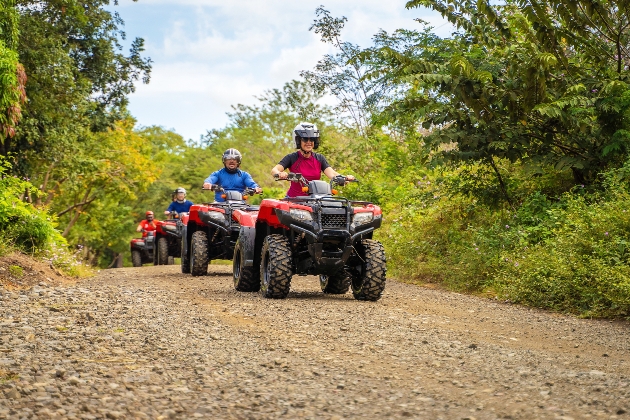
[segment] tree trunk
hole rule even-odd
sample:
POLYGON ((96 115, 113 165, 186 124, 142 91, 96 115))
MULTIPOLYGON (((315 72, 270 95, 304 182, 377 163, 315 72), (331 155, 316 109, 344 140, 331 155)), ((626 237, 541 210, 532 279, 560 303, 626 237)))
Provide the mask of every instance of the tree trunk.
POLYGON ((496 165, 492 156, 488 156, 488 160, 496 175, 499 183, 500 188, 506 200, 511 207, 513 207, 513 205, 505 184, 498 168, 496 165))

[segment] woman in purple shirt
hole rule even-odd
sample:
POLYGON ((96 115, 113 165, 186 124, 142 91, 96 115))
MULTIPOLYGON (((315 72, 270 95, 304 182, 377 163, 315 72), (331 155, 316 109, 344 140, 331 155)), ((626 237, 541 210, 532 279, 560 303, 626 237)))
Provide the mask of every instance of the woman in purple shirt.
MULTIPOLYGON (((309 181, 320 180, 322 171, 329 179, 339 175, 328 163, 324 156, 314 152, 319 146, 319 131, 315 124, 307 123, 304 122, 297 125, 294 130, 294 139, 296 147, 299 151, 286 155, 271 171, 272 175, 278 175, 280 179, 286 179, 288 175, 285 169, 289 169, 289 172, 300 173, 309 181)), ((296 182, 292 182, 290 188, 287 193, 287 197, 294 197, 304 195, 300 184, 296 182)), ((353 180, 354 176, 348 175, 348 180, 353 180)))

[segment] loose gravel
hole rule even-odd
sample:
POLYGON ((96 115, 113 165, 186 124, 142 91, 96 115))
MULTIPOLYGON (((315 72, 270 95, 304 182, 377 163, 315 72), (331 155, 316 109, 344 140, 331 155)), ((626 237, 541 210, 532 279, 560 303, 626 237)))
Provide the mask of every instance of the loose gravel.
POLYGON ((389 281, 383 298, 376 303, 354 301, 351 294, 338 296, 322 295, 315 277, 293 277, 292 291, 286 300, 262 299, 259 294, 233 291, 230 266, 210 265, 209 276, 197 277, 181 274, 175 266, 157 266, 102 271, 97 278, 71 286, 47 287, 45 283, 27 290, 0 290, 0 419, 144 419, 234 418, 243 419, 306 418, 317 419, 384 418, 450 419, 630 419, 630 323, 578 319, 478 298, 389 281))

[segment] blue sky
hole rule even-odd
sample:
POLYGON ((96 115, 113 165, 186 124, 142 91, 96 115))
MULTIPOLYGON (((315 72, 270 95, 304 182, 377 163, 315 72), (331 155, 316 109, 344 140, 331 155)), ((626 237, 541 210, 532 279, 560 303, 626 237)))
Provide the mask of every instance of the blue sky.
POLYGON ((151 82, 147 85, 139 85, 136 92, 130 96, 130 110, 140 125, 160 125, 174 130, 188 139, 196 140, 209 129, 225 127, 230 105, 241 103, 250 104, 256 101, 254 97, 265 90, 282 86, 286 82, 299 77, 300 70, 311 69, 324 54, 330 51, 309 28, 315 17, 315 9, 322 4, 335 16, 346 16, 348 21, 343 35, 345 39, 363 46, 370 46, 370 38, 380 29, 391 31, 400 28, 420 28, 414 18, 421 18, 432 23, 439 35, 446 36, 452 29, 436 14, 424 9, 405 10, 406 0, 314 0, 141 0, 137 2, 122 0, 116 8, 125 22, 125 30, 129 40, 139 36, 145 39, 146 53, 154 61, 151 82))

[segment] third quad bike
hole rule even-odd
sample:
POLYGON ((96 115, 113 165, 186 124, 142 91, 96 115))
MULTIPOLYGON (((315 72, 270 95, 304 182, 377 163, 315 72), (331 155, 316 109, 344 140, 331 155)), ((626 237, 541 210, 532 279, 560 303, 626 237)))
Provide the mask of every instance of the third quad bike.
POLYGON ((225 191, 221 186, 213 185, 211 191, 221 191, 225 202, 204 203, 192 206, 188 215, 182 219, 181 244, 181 268, 183 273, 190 273, 194 276, 199 276, 207 274, 208 266, 212 259, 232 259, 234 247, 239 235, 241 223, 251 225, 256 218, 258 207, 249 205, 245 200, 254 193, 254 189, 246 189, 243 194, 236 191, 225 191))
POLYGON ((181 215, 176 212, 171 212, 169 218, 163 221, 156 221, 155 245, 153 261, 155 265, 170 265, 174 264, 174 258, 180 257, 181 247, 181 241, 180 232, 177 226, 180 220, 181 215))
POLYGON ((287 180, 302 183, 304 196, 284 199, 264 199, 260 206, 257 218, 241 224, 241 233, 235 246, 233 260, 235 289, 243 291, 260 291, 265 298, 285 298, 289 294, 292 275, 319 275, 321 289, 324 293, 344 294, 351 288, 356 300, 376 301, 382 296, 386 281, 386 260, 382 244, 372 239, 373 231, 381 226, 382 214, 381 208, 369 202, 357 201, 334 197, 334 185, 345 185, 349 180, 344 176, 337 176, 328 183, 324 181, 307 181, 300 173, 289 173, 287 180))
POLYGON ((131 240, 130 246, 133 266, 138 267, 142 266, 144 263, 148 263, 153 262, 154 235, 154 231, 143 231, 143 238, 135 238, 131 240))

